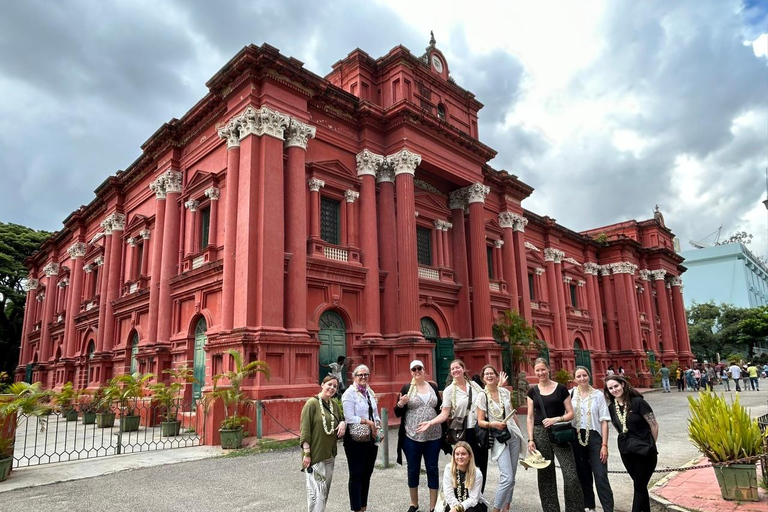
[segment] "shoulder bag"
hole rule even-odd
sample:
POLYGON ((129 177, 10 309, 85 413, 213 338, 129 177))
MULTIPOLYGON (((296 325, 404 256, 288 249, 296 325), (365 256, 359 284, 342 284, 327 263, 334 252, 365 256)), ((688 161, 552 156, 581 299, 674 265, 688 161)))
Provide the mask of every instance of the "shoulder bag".
MULTIPOLYGON (((657 453, 654 440, 650 431, 643 437, 632 431, 623 432, 618 435, 617 441, 620 454, 631 454, 646 457, 653 453, 657 453)), ((631 408, 636 408, 637 406, 633 399, 630 403, 631 408)))
MULTIPOLYGON (((471 408, 472 400, 472 386, 468 384, 469 388, 468 395, 468 400, 467 415, 460 417, 454 417, 450 419, 447 431, 445 435, 446 443, 452 446, 456 444, 457 442, 466 440, 466 428, 467 416, 471 408)), ((453 392, 456 393, 456 387, 454 386, 453 392)))
MULTIPOLYGON (((360 423, 356 423, 348 425, 348 430, 353 441, 360 442, 371 442, 371 429, 369 425, 360 423)), ((373 410, 370 398, 370 391, 366 388, 366 396, 368 403, 368 419, 373 420, 373 410)))
MULTIPOLYGON (((550 441, 556 444, 563 445, 570 443, 576 440, 576 431, 573 427, 570 422, 564 421, 553 424, 548 430, 547 428, 550 441)), ((535 388, 535 392, 542 414, 545 418, 549 417, 540 392, 538 385, 535 388)))

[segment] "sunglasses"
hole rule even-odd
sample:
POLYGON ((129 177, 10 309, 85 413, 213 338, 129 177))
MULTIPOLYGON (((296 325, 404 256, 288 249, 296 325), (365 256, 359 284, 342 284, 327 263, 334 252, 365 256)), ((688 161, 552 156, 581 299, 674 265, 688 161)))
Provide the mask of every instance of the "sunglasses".
POLYGON ((416 367, 411 368, 411 371, 419 372, 424 370, 424 368, 420 366, 416 366, 416 367))
POLYGON ((355 375, 357 377, 366 378, 370 377, 370 373, 359 373, 355 375))

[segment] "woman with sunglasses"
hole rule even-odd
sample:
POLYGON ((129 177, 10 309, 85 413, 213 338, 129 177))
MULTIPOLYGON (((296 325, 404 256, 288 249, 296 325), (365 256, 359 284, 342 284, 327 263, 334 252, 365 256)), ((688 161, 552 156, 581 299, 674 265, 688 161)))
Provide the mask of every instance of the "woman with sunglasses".
POLYGON ((368 385, 370 377, 370 369, 364 365, 358 365, 353 372, 354 383, 342 394, 342 402, 345 419, 347 423, 347 430, 344 440, 344 447, 348 462, 349 470, 348 490, 351 510, 357 512, 366 510, 370 485, 370 481, 375 465, 378 449, 376 442, 381 426, 381 420, 379 414, 375 395, 368 385))
POLYGON ((397 447, 397 463, 402 465, 402 452, 405 452, 407 463, 408 484, 410 496, 410 506, 407 512, 417 512, 419 508, 419 495, 418 490, 422 457, 426 469, 430 500, 430 512, 434 509, 439 487, 439 475, 438 462, 441 446, 442 430, 439 422, 423 430, 418 429, 420 424, 433 420, 440 412, 441 399, 436 383, 425 381, 425 369, 421 360, 413 360, 410 365, 412 380, 402 388, 394 410, 397 417, 401 418, 397 447))
POLYGON ((328 374, 322 381, 320 393, 307 401, 302 410, 300 424, 300 445, 302 449, 302 470, 306 475, 306 483, 308 503, 308 512, 325 512, 333 475, 334 465, 337 452, 337 439, 344 436, 346 428, 342 411, 338 403, 332 400, 337 391, 339 383, 337 377, 328 374))

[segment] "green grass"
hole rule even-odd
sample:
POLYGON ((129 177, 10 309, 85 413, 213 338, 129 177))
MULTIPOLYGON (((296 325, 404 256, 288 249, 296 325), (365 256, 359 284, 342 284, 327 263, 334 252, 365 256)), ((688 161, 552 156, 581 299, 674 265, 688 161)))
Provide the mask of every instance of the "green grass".
POLYGON ((299 439, 280 440, 262 439, 256 446, 252 447, 233 450, 221 456, 227 458, 241 457, 276 451, 286 450, 292 448, 298 447, 299 443, 299 439))

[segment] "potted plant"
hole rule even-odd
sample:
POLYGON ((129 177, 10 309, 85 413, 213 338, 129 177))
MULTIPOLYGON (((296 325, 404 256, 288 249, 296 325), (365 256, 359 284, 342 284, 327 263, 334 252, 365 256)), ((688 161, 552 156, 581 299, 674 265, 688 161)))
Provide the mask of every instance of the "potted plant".
POLYGON ((96 391, 93 396, 92 401, 94 403, 95 415, 95 420, 97 428, 110 428, 114 425, 116 414, 112 408, 113 403, 118 399, 118 389, 112 386, 107 386, 101 385, 96 391))
POLYGON ((181 408, 181 392, 185 383, 189 383, 196 382, 193 376, 193 370, 186 365, 182 365, 177 368, 166 370, 162 372, 171 376, 172 382, 168 384, 161 382, 151 385, 152 397, 162 407, 161 435, 164 437, 178 436, 182 422, 177 418, 181 408))
POLYGON ((18 414, 21 413, 29 417, 36 417, 41 431, 44 431, 47 425, 48 415, 52 412, 48 402, 52 392, 43 389, 40 383, 29 384, 24 382, 17 382, 5 387, 3 400, 0 404, 0 481, 5 480, 10 472, 13 460, 12 452, 15 441, 15 422, 18 414), (14 423, 9 425, 9 421, 14 423))
POLYGON ((78 417, 78 412, 75 406, 78 396, 78 392, 75 390, 72 382, 68 382, 62 386, 62 390, 54 395, 54 399, 60 410, 62 416, 68 421, 77 421, 78 417))
POLYGON ((91 395, 85 391, 81 391, 78 402, 79 406, 79 410, 82 415, 82 423, 85 425, 96 423, 96 416, 98 404, 95 395, 91 395))
POLYGON ((148 381, 154 377, 153 373, 142 374, 138 371, 131 374, 124 374, 113 378, 110 382, 109 388, 115 390, 120 406, 121 415, 120 418, 120 431, 125 432, 138 431, 140 423, 140 417, 136 412, 136 403, 143 395, 148 381))
POLYGON ((4 481, 9 477, 13 462, 12 450, 15 438, 0 436, 0 482, 4 481))
POLYGON ((752 419, 746 409, 740 404, 738 394, 732 404, 728 403, 723 395, 718 396, 713 393, 701 393, 698 398, 688 396, 691 415, 688 427, 689 437, 694 444, 713 464, 723 498, 727 500, 758 501, 756 465, 757 456, 762 453, 762 435, 756 419, 752 419))
POLYGON ((249 417, 242 414, 242 410, 252 404, 253 402, 245 396, 241 389, 242 382, 247 378, 257 373, 263 373, 269 379, 269 367, 266 362, 258 360, 243 365, 243 356, 238 350, 230 349, 226 352, 232 357, 232 370, 213 376, 213 390, 205 395, 206 407, 217 400, 221 400, 224 407, 224 418, 221 423, 220 429, 221 447, 227 449, 238 448, 242 446, 243 426, 250 421, 249 417), (227 379, 228 385, 223 386, 219 385, 220 379, 227 379))

